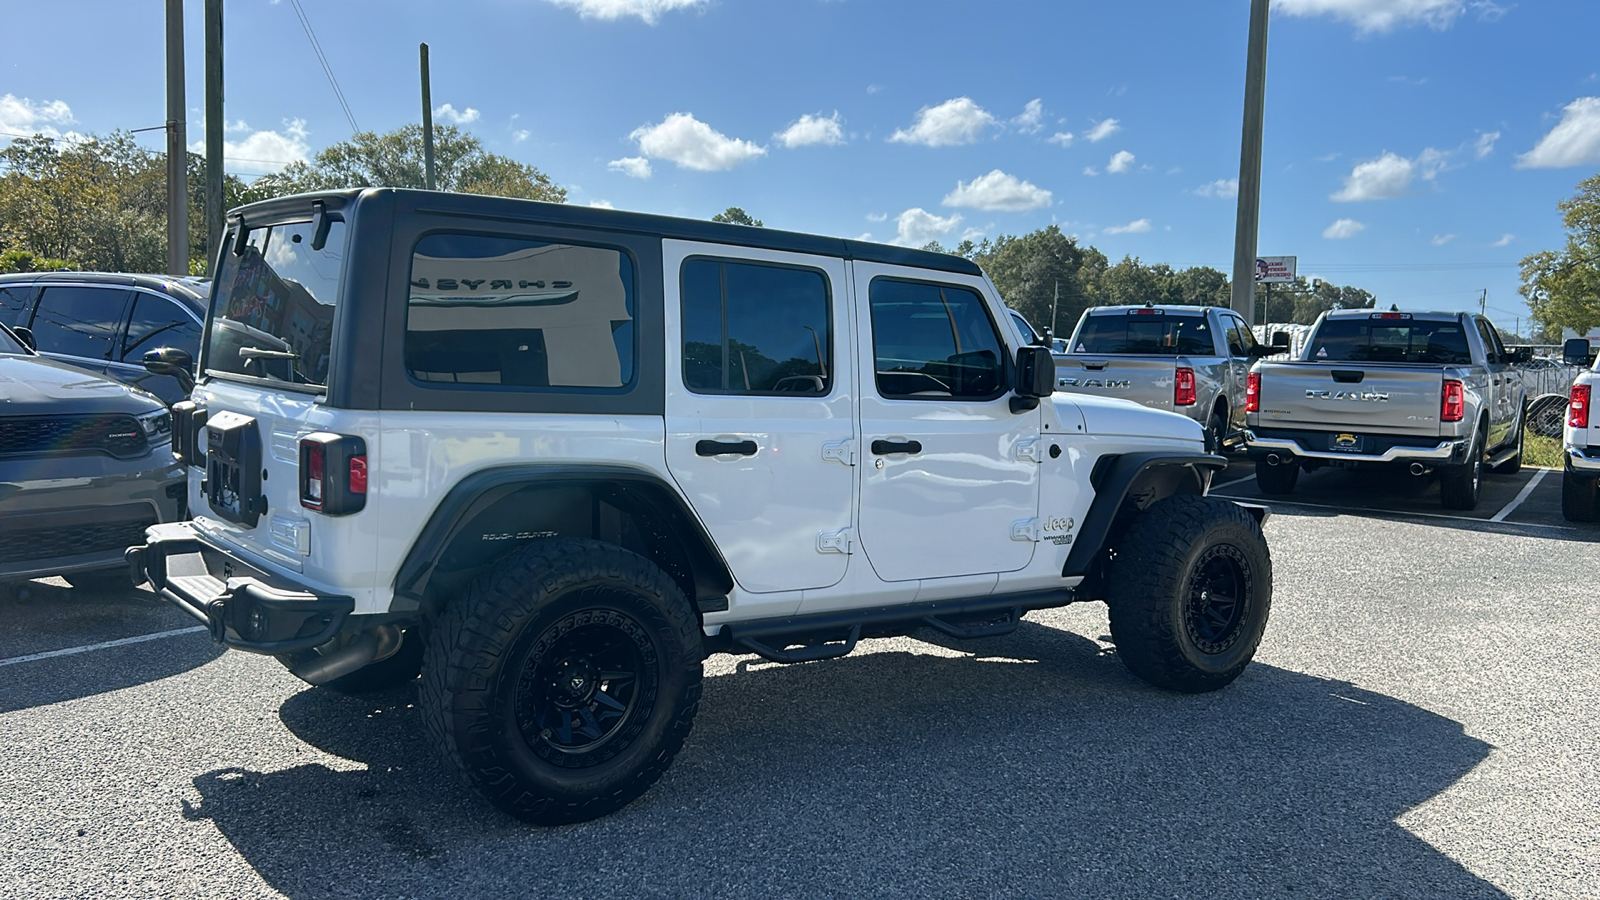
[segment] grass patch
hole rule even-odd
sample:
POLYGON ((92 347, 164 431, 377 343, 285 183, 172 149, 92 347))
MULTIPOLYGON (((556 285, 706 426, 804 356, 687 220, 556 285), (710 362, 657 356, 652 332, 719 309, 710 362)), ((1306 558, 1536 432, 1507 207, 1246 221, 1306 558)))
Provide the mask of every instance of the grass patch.
POLYGON ((1564 464, 1561 439, 1538 436, 1531 431, 1526 431, 1524 435, 1524 446, 1523 465, 1561 469, 1564 464))

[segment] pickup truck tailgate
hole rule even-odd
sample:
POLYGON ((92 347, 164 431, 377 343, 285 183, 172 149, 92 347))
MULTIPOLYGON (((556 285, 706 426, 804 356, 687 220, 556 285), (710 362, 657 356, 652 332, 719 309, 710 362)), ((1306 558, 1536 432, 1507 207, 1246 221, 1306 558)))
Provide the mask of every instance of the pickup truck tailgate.
POLYGON ((1175 370, 1180 366, 1192 366, 1182 357, 1149 358, 1102 356, 1055 355, 1057 390, 1131 400, 1150 407, 1169 410, 1173 409, 1175 370))
POLYGON ((1393 365, 1365 366, 1358 363, 1298 363, 1264 363, 1258 365, 1260 399, 1256 425, 1265 428, 1309 428, 1317 430, 1348 429, 1362 433, 1438 437, 1443 375, 1438 367, 1393 365))

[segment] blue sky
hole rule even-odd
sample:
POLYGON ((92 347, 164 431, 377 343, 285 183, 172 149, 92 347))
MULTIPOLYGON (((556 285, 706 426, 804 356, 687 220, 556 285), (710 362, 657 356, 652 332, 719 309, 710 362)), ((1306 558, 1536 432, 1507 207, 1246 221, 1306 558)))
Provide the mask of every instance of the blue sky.
MULTIPOLYGON (((1248 0, 1124 0, 1120 2, 945 2, 934 0, 396 0, 381 2, 301 2, 358 126, 382 132, 420 119, 417 43, 430 43, 436 121, 457 121, 495 151, 536 166, 569 190, 569 202, 703 218, 736 204, 776 228, 911 244, 1027 232, 1054 223, 1112 257, 1231 269, 1248 0)), ((1473 308, 1486 288, 1491 317, 1508 329, 1527 311, 1516 291, 1518 260, 1564 241, 1556 204, 1600 168, 1600 3, 1544 0, 1275 0, 1270 33, 1260 253, 1298 256, 1300 274, 1363 287, 1404 308, 1473 308)), ((9 6, 10 41, 0 64, 0 139, 37 131, 66 137, 162 124, 165 104, 162 4, 56 0, 9 6)), ((352 130, 289 0, 229 0, 226 10, 229 169, 250 178, 348 137, 352 130)), ((189 138, 202 140, 202 2, 187 0, 189 138)), ((140 136, 154 150, 162 146, 158 131, 140 136)))

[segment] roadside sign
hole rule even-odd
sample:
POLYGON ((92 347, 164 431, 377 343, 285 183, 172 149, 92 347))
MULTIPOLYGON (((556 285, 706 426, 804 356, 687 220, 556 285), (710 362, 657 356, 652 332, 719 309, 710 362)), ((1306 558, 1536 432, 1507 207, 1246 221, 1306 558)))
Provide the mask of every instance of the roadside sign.
POLYGON ((1256 262, 1255 281, 1262 284, 1281 283, 1291 283, 1295 280, 1297 256, 1274 256, 1272 257, 1257 257, 1256 262))

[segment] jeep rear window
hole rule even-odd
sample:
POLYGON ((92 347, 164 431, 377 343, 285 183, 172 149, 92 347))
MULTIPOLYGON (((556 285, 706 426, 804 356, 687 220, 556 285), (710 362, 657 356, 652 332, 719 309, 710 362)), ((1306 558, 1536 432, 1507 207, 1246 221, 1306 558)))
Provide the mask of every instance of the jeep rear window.
POLYGON ((622 388, 634 381, 636 304, 634 267, 630 256, 614 248, 539 241, 517 237, 440 233, 420 239, 413 254, 404 352, 408 373, 419 382, 473 385, 478 388, 622 388))
POLYGON ((317 390, 325 386, 330 356, 332 324, 344 259, 345 223, 332 219, 323 249, 312 250, 313 230, 309 222, 250 228, 241 253, 233 253, 231 233, 213 295, 204 364, 208 373, 256 378, 317 390))
POLYGON ((1457 321, 1342 319, 1329 318, 1322 323, 1308 348, 1309 359, 1317 361, 1383 362, 1402 363, 1470 364, 1471 356, 1462 325, 1457 321))
POLYGON ((1092 315, 1086 318, 1071 347, 1072 353, 1158 355, 1216 355, 1213 338, 1207 318, 1201 315, 1172 314, 1164 311, 1159 314, 1143 315, 1119 310, 1113 313, 1092 315))

